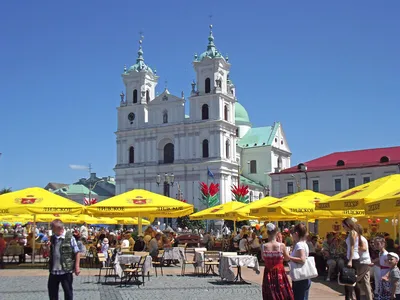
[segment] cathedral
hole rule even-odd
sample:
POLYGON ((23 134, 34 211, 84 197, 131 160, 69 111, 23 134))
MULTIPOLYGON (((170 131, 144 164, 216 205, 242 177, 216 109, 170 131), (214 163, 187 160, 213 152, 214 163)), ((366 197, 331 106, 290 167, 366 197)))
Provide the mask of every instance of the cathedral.
POLYGON ((116 133, 117 147, 116 180, 116 194, 139 188, 187 201, 199 209, 206 208, 200 200, 200 182, 219 184, 219 195, 220 203, 226 203, 233 199, 231 187, 238 184, 249 186, 249 201, 255 201, 270 194, 271 180, 269 174, 289 167, 291 153, 281 124, 275 121, 272 125, 261 127, 252 127, 247 111, 236 99, 236 88, 230 77, 230 62, 215 46, 211 24, 206 50, 202 54, 194 56, 193 65, 197 80, 192 82, 191 92, 187 99, 184 94, 174 96, 167 88, 160 94, 156 95, 156 88, 159 78, 156 72, 145 63, 141 40, 139 46, 136 64, 124 69, 122 77, 126 92, 121 94, 121 101, 118 109, 118 127, 116 133), (188 106, 189 115, 185 115, 185 107, 188 106))

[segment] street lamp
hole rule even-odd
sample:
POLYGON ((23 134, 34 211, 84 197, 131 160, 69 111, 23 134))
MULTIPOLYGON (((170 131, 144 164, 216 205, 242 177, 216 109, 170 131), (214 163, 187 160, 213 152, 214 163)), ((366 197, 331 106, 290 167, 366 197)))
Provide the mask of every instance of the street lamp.
POLYGON ((89 185, 89 193, 88 197, 89 199, 89 203, 91 203, 91 197, 92 191, 96 186, 99 182, 105 181, 105 179, 101 179, 97 181, 96 181, 92 187, 92 184, 90 180, 89 185))
MULTIPOLYGON (((157 174, 156 178, 156 182, 158 186, 163 182, 163 195, 169 197, 170 197, 170 186, 173 186, 175 177, 173 173, 170 174, 166 173, 165 173, 163 177, 159 174, 157 174)), ((172 226, 172 221, 170 218, 166 218, 166 224, 168 225, 170 222, 172 226)))
POLYGON ((298 166, 298 170, 304 173, 306 178, 306 190, 310 189, 308 187, 308 178, 307 167, 304 163, 300 163, 298 166))
POLYGON ((297 192, 300 192, 301 188, 301 186, 296 176, 292 174, 290 176, 295 180, 297 188, 297 192))
POLYGON ((268 184, 265 188, 265 194, 266 198, 268 196, 270 196, 270 188, 268 184))

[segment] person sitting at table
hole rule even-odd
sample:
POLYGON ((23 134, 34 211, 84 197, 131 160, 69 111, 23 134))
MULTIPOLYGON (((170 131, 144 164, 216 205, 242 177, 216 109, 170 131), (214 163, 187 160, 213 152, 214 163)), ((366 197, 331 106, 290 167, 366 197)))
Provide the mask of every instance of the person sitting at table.
POLYGON ((33 249, 33 234, 32 232, 28 234, 26 245, 24 247, 24 255, 22 257, 22 263, 25 263, 26 261, 26 255, 32 255, 33 249))
POLYGON ((248 237, 247 233, 246 235, 245 233, 243 237, 240 241, 239 244, 239 252, 242 253, 247 253, 249 250, 248 237))
POLYGON ((143 236, 144 238, 143 234, 139 234, 138 236, 138 240, 135 242, 133 250, 136 251, 140 252, 144 251, 146 247, 146 243, 144 241, 143 236))
POLYGON ((121 248, 129 248, 130 244, 129 241, 130 235, 125 233, 124 235, 123 233, 121 244, 121 248))
POLYGON ((158 254, 158 248, 159 250, 158 243, 161 239, 161 236, 163 236, 159 233, 157 233, 154 238, 151 239, 148 246, 149 254, 151 257, 156 258, 158 254))
POLYGON ((161 239, 162 248, 161 246, 160 249, 170 248, 172 247, 171 244, 170 240, 166 237, 168 236, 163 235, 161 239))
POLYGON ((129 236, 129 240, 128 238, 129 243, 129 247, 132 252, 135 244, 135 241, 130 232, 128 234, 129 236))

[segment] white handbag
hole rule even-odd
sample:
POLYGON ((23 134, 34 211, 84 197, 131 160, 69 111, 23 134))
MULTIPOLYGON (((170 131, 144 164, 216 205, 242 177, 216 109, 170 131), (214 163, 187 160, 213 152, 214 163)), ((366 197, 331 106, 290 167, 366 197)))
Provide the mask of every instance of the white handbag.
POLYGON ((292 279, 292 281, 297 281, 314 278, 318 276, 318 272, 316 268, 315 263, 314 257, 307 257, 306 262, 303 264, 296 263, 292 262, 290 262, 290 276, 292 279))

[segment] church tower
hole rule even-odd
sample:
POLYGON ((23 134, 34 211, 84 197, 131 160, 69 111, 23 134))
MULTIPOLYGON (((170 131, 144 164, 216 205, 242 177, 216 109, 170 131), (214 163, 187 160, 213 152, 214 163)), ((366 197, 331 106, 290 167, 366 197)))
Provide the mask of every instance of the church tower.
POLYGON ((210 25, 210 31, 208 39, 207 50, 200 55, 195 54, 193 65, 196 73, 197 83, 193 82, 190 100, 190 117, 194 120, 224 120, 234 125, 234 105, 235 101, 234 90, 232 90, 229 80, 230 65, 227 58, 223 57, 214 44, 214 38, 212 30, 212 25, 210 25))
POLYGON ((156 94, 155 89, 158 82, 158 77, 155 72, 144 62, 142 45, 143 35, 139 41, 138 57, 135 64, 128 68, 125 67, 122 76, 126 91, 126 99, 121 98, 121 103, 119 113, 119 123, 125 129, 127 124, 129 128, 135 128, 144 126, 148 121, 148 104, 155 98, 156 94))

